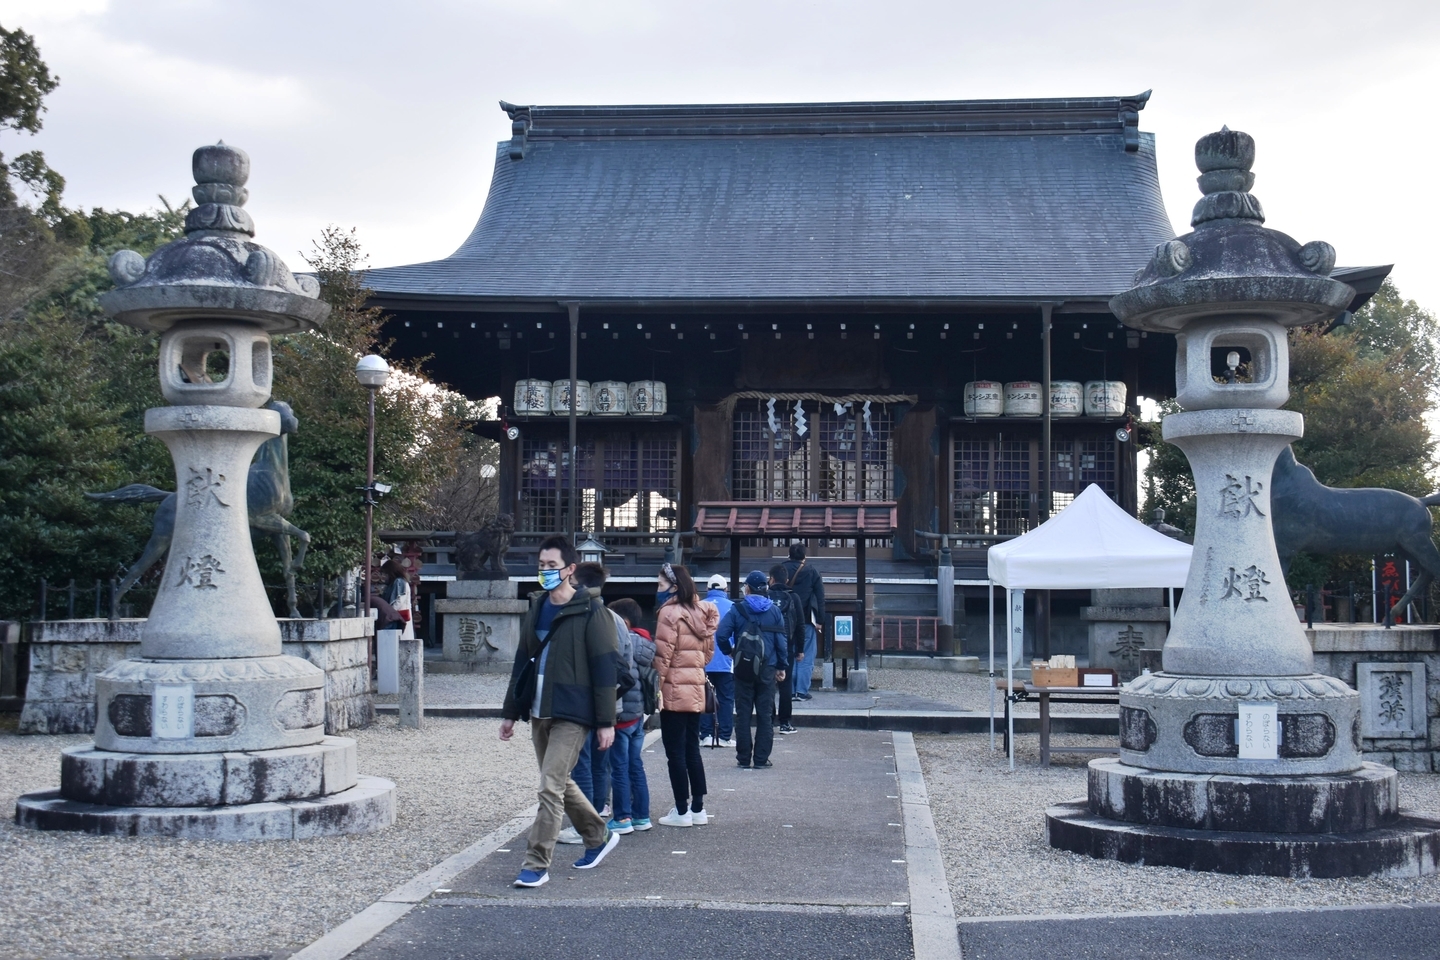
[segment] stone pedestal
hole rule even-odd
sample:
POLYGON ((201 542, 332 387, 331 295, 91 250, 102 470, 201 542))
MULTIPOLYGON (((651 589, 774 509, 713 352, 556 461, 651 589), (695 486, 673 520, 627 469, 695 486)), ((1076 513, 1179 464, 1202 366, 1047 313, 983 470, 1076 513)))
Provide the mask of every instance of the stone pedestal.
POLYGON ((1088 622, 1089 667, 1115 669, 1123 683, 1139 675, 1144 667, 1142 650, 1162 648, 1167 635, 1169 612, 1161 589, 1097 589, 1091 591, 1091 605, 1080 609, 1080 619, 1088 622))
POLYGON ((515 598, 516 585, 505 579, 451 581, 446 586, 446 597, 436 601, 436 611, 442 622, 442 664, 460 672, 510 672, 519 641, 521 621, 529 608, 529 601, 515 598))
MULTIPOLYGON (((27 734, 93 734, 96 728, 96 676, 123 660, 138 657, 145 619, 36 621, 28 625, 30 677, 18 730, 27 734)), ((367 648, 369 621, 357 618, 323 620, 279 619, 283 654, 305 660, 324 674, 324 732, 331 736, 368 725, 375 719, 374 698, 368 681, 367 648)))
POLYGON ((423 728, 423 703, 424 662, 422 642, 413 638, 409 639, 401 638, 398 661, 399 696, 398 713, 400 726, 418 729, 423 728))

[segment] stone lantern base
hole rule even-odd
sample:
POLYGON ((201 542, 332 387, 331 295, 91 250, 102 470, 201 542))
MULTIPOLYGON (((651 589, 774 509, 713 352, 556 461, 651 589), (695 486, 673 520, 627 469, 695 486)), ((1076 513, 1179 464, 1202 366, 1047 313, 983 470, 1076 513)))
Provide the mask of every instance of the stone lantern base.
POLYGON ((1279 777, 1172 773, 1142 769, 1108 757, 1088 764, 1088 797, 1048 807, 1046 814, 1048 842, 1053 847, 1102 859, 1232 874, 1325 878, 1350 877, 1411 877, 1434 874, 1440 864, 1440 821, 1405 814, 1398 807, 1397 774, 1393 769, 1368 762, 1350 774, 1279 777))
POLYGON ((22 795, 17 802, 16 825, 33 829, 77 831, 102 835, 151 836, 232 841, 305 838, 370 832, 393 824, 395 784, 385 779, 357 775, 355 740, 328 736, 309 746, 238 752, 175 754, 139 754, 103 750, 91 745, 68 748, 62 753, 61 790, 22 795))

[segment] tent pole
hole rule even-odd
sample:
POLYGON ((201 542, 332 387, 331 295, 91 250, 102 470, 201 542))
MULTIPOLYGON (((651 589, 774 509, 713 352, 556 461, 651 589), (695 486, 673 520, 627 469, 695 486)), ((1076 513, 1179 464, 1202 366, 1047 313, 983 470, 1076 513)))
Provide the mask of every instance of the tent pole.
POLYGON ((988 622, 989 644, 989 663, 988 674, 990 681, 990 750, 992 754, 995 746, 995 707, 996 689, 993 681, 996 677, 994 659, 995 648, 994 639, 995 618, 994 603, 994 582, 991 578, 988 582, 988 622))
POLYGON ((1014 711, 1016 702, 1013 698, 1013 646, 1014 630, 1013 615, 1014 611, 1013 592, 1007 585, 1006 590, 1007 601, 1006 620, 1007 632, 1006 661, 1007 695, 1009 705, 1007 712, 1007 736, 1009 767, 1013 772, 1015 747, 1014 732, 1014 711))

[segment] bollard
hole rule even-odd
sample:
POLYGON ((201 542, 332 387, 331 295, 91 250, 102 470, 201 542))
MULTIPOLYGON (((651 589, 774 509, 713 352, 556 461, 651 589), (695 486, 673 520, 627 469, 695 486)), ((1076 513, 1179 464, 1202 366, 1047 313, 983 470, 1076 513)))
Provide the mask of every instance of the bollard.
POLYGON ((398 645, 398 685, 399 701, 398 708, 399 726, 418 730, 423 728, 423 682, 424 662, 423 643, 409 631, 404 631, 398 645))

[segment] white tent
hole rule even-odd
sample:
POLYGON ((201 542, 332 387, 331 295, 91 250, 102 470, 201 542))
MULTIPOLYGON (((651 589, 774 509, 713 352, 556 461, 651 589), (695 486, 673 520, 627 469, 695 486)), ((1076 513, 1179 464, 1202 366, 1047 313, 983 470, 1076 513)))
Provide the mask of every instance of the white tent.
MULTIPOLYGON (((990 677, 994 678, 994 584, 1007 588, 1007 623, 1006 664, 1007 688, 1013 685, 1016 639, 1023 649, 1023 590, 1028 589, 1176 588, 1185 585, 1191 560, 1192 547, 1151 529, 1124 511, 1097 486, 1092 483, 1063 511, 1021 537, 994 545, 988 550, 988 574, 990 582, 990 677)), ((992 682, 990 713, 992 750, 994 745, 995 694, 992 682)), ((1014 763, 1013 709, 1009 725, 1010 762, 1014 763)))

